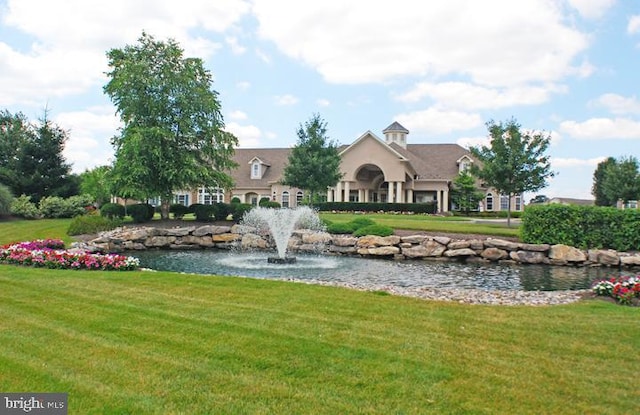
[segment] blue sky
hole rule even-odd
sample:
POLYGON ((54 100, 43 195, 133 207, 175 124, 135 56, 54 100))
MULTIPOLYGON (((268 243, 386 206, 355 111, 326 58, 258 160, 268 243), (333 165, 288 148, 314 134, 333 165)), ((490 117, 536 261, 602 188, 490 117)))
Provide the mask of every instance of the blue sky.
POLYGON ((340 144, 349 144, 369 129, 381 138, 384 127, 397 120, 410 131, 408 143, 458 143, 465 146, 487 143, 486 121, 516 119, 524 130, 544 131, 553 137, 549 151, 553 170, 559 174, 537 193, 553 197, 590 198, 593 171, 605 157, 640 156, 640 3, 635 0, 454 0, 430 1, 334 0, 312 1, 278 0, 0 0, 0 107, 37 121, 47 107, 51 119, 70 133, 64 154, 76 173, 111 161, 113 150, 108 142, 120 125, 113 106, 101 90, 107 81, 107 50, 135 43, 143 30, 161 40, 174 38, 188 55, 201 58, 214 77, 214 89, 219 92, 226 128, 239 138, 241 147, 287 147, 295 144, 297 127, 318 112, 328 124, 328 136, 340 144))

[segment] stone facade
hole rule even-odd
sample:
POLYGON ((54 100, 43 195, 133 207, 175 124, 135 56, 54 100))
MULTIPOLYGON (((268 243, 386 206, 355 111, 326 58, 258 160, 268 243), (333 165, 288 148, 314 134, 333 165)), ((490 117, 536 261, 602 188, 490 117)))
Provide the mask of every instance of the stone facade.
MULTIPOLYGON (((539 264, 575 266, 599 266, 628 268, 640 266, 640 253, 630 253, 599 249, 583 250, 565 245, 529 244, 491 238, 484 240, 454 240, 447 237, 416 235, 402 237, 393 235, 388 237, 372 236, 357 237, 299 230, 294 232, 289 241, 288 252, 309 252, 314 251, 326 254, 392 258, 398 260, 446 260, 524 264, 539 264)), ((153 249, 187 250, 192 249, 275 249, 274 244, 269 235, 257 233, 253 228, 241 225, 227 226, 207 226, 168 229, 151 227, 135 228, 121 228, 102 233, 96 238, 86 243, 85 249, 96 252, 120 252, 153 249)))

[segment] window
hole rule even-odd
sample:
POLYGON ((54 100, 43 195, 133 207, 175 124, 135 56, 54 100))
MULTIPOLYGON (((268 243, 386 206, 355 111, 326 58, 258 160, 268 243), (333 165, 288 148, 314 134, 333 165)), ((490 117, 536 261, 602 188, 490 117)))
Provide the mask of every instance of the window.
POLYGON ((259 162, 256 161, 252 163, 251 176, 252 179, 260 179, 261 177, 261 166, 259 162))
POLYGON ((288 191, 284 191, 282 194, 282 201, 281 206, 285 208, 289 207, 289 193, 288 191))
POLYGON ((500 209, 501 211, 505 211, 509 209, 509 196, 507 195, 501 194, 500 197, 500 209))
POLYGON ((206 188, 200 188, 198 191, 198 203, 210 205, 211 204, 224 202, 224 193, 223 189, 217 188, 213 189, 211 194, 206 188))
POLYGON ((466 157, 462 159, 459 164, 459 172, 469 171, 468 170, 471 165, 471 161, 467 158, 466 157))
POLYGON ((250 201, 251 205, 256 206, 258 205, 258 198, 255 194, 253 197, 252 195, 250 201))
POLYGON ((488 193, 486 196, 486 210, 489 211, 493 211, 493 202, 494 204, 493 198, 494 200, 493 195, 492 193, 488 193))
POLYGON ((303 201, 304 193, 302 191, 298 191, 296 194, 296 205, 301 205, 303 201))
POLYGON ((176 194, 175 197, 175 203, 180 204, 185 206, 189 206, 189 194, 176 194))
POLYGON ((522 200, 521 195, 517 195, 515 198, 515 210, 518 211, 522 210, 522 200))

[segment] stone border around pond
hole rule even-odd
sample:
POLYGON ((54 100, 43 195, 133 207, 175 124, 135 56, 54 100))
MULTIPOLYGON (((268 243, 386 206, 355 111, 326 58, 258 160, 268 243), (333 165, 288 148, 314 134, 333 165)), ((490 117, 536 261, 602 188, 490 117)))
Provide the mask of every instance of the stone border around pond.
MULTIPOLYGON (((490 238, 485 240, 458 240, 442 236, 413 235, 409 236, 369 236, 357 237, 312 231, 297 230, 290 236, 288 252, 318 252, 326 254, 392 258, 398 260, 409 259, 422 260, 507 263, 514 264, 542 264, 564 266, 603 266, 615 268, 640 267, 640 254, 600 249, 584 250, 565 245, 530 244, 490 238)), ((276 248, 269 235, 256 233, 256 229, 242 225, 226 226, 206 225, 174 228, 134 227, 123 227, 99 234, 97 238, 78 245, 89 251, 109 253, 155 249, 187 250, 194 249, 223 249, 262 250, 276 248)))

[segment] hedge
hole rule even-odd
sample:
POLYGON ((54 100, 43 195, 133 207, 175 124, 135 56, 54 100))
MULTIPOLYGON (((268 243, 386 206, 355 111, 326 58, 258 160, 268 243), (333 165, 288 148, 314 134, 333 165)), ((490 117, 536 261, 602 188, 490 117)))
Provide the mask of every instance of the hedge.
POLYGON ((436 212, 436 203, 392 203, 372 202, 368 203, 350 202, 323 202, 312 205, 320 211, 349 211, 372 212, 406 212, 432 214, 436 212))
POLYGON ((536 205, 527 207, 522 215, 521 238, 526 243, 564 244, 585 249, 592 248, 614 249, 620 251, 629 251, 640 250, 640 210, 630 209, 624 210, 608 207, 561 205, 553 204, 549 205, 536 205))

